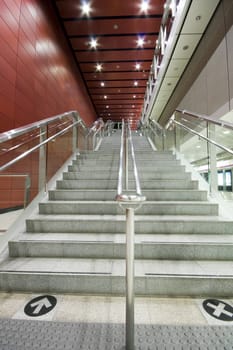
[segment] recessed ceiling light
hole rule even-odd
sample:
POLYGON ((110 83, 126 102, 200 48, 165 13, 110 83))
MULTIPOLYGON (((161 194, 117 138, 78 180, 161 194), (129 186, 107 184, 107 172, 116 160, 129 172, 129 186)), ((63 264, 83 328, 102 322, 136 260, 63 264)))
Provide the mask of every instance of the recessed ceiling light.
POLYGON ((145 42, 144 41, 144 37, 138 37, 137 42, 137 46, 139 47, 143 47, 145 42))
POLYGON ((135 70, 140 70, 141 66, 140 63, 136 63, 135 68, 137 69, 135 70))
POLYGON ((136 95, 133 95, 134 100, 136 97, 136 95))
POLYGON ((104 95, 104 99, 107 99, 107 97, 108 96, 104 95))
POLYGON ((225 130, 224 129, 223 134, 229 134, 231 132, 229 130, 225 130))
POLYGON ((106 85, 104 84, 106 83, 102 82, 100 83, 101 87, 104 87, 106 85))
POLYGON ((116 30, 120 27, 116 24, 114 24, 113 28, 116 30))
POLYGON ((134 81, 134 86, 138 86, 138 82, 136 81, 134 81))
POLYGON ((99 71, 100 72, 103 68, 102 64, 97 63, 96 66, 96 71, 99 71))
POLYGON ((147 12, 149 8, 149 1, 147 0, 142 0, 140 4, 140 8, 141 12, 147 13, 147 12))
POLYGON ((119 69, 120 67, 121 66, 117 65, 116 68, 119 69))
POLYGON ((82 1, 82 4, 80 8, 81 8, 82 14, 83 15, 89 16, 91 11, 92 11, 91 4, 89 1, 82 1))
POLYGON ((97 39, 93 38, 92 37, 89 43, 91 49, 96 49, 98 45, 97 39))
POLYGON ((107 110, 109 107, 109 105, 107 105, 106 108, 107 110))

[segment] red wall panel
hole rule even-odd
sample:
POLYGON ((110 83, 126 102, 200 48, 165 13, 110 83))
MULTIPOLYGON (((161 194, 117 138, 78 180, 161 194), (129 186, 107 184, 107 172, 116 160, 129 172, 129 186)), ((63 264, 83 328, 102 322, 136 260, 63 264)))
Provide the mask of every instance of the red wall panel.
POLYGON ((16 127, 57 114, 70 110, 78 110, 84 121, 89 125, 95 120, 96 115, 79 72, 75 64, 53 9, 49 1, 37 0, 0 0, 0 132, 8 131, 11 127, 16 127))

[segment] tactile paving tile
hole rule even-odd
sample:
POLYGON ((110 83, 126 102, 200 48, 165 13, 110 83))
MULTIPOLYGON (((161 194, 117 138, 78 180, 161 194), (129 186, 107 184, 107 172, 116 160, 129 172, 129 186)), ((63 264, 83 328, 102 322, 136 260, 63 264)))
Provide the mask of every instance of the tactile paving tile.
MULTIPOLYGON (((125 342, 125 328, 123 324, 106 324, 98 323, 94 324, 86 323, 75 323, 36 321, 0 319, 0 350, 123 350, 125 342)), ((225 326, 182 326, 148 325, 135 325, 135 350, 233 350, 233 327, 225 326)))

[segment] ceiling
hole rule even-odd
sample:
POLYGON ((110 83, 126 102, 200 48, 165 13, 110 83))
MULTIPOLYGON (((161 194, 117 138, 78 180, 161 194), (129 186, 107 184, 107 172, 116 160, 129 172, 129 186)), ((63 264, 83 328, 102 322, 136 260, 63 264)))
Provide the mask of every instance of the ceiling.
MULTIPOLYGON (((154 0, 148 1, 149 7, 146 11, 141 8, 142 0, 125 1, 95 0, 90 1, 89 15, 84 13, 81 5, 85 2, 78 0, 54 0, 55 5, 74 56, 85 81, 88 91, 98 116, 105 120, 121 121, 122 118, 131 120, 132 127, 136 125, 141 116, 144 97, 156 42, 159 32, 164 9, 165 0, 154 0)), ((86 8, 88 13, 88 5, 86 8)))

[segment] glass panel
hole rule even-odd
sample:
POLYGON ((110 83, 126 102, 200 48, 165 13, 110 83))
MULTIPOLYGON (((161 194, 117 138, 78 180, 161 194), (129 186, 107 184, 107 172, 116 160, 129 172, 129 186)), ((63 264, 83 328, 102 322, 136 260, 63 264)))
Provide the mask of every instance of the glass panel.
MULTIPOLYGON (((72 148, 72 128, 63 134, 55 138, 47 144, 47 166, 46 181, 48 182, 51 178, 72 154, 73 149, 72 148)), ((48 138, 58 133, 65 128, 72 124, 72 119, 68 117, 59 122, 54 122, 49 124, 48 131, 48 138)))
MULTIPOLYGON (((0 185, 1 189, 0 200, 0 208, 3 209, 17 208, 22 207, 27 203, 33 199, 38 192, 38 166, 39 152, 36 151, 24 158, 18 161, 0 173, 0 185), (25 187, 29 187, 29 181, 30 183, 30 190, 28 189, 27 199, 25 197, 25 187)), ((13 139, 1 143, 0 148, 0 165, 2 166, 30 149, 38 144, 40 136, 38 128, 37 129, 13 139)))

